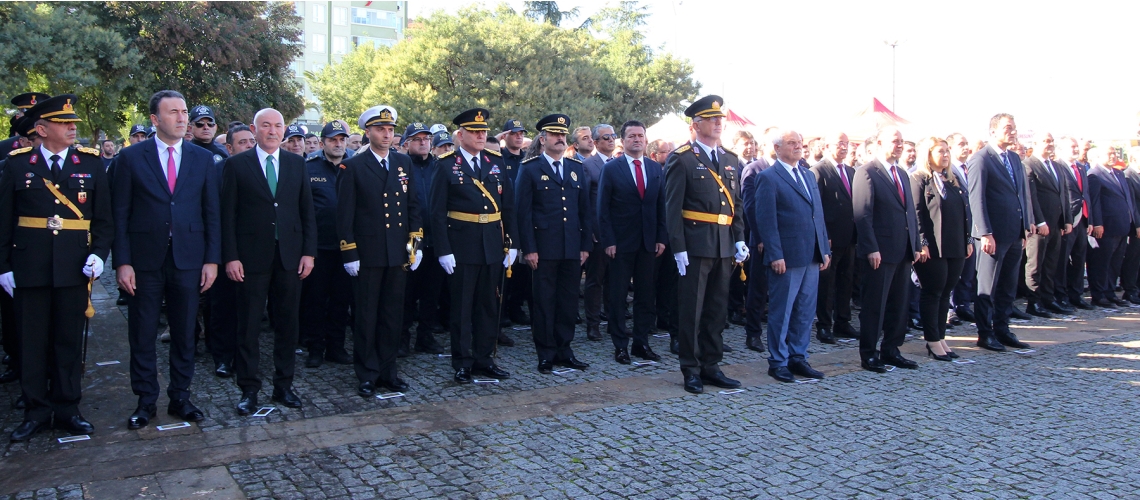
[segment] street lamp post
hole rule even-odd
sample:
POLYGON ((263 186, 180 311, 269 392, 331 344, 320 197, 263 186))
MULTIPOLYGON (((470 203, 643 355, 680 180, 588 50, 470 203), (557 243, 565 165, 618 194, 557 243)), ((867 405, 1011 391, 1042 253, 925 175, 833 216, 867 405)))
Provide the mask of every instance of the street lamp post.
POLYGON ((891 47, 892 51, 892 89, 891 110, 897 113, 895 100, 896 88, 896 50, 895 50, 900 43, 897 39, 893 41, 884 41, 884 44, 891 47))

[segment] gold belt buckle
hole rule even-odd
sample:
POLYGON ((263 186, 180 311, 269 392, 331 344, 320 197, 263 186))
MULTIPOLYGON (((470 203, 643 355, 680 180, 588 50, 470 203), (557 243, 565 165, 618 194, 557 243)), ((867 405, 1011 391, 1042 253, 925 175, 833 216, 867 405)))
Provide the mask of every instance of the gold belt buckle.
POLYGON ((55 230, 59 230, 63 228, 63 219, 58 216, 54 216, 47 219, 47 229, 55 230))
POLYGON ((479 214, 478 217, 478 222, 481 223, 485 223, 489 222, 489 215, 487 214, 479 214))
POLYGON ((719 214, 717 217, 717 223, 720 225, 728 225, 728 216, 724 214, 719 214))

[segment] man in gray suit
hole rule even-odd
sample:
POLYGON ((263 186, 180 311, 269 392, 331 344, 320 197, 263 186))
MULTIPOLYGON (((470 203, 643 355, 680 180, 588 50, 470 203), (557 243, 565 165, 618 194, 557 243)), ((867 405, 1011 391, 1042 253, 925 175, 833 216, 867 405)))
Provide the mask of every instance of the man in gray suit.
MULTIPOLYGON (((604 253, 604 248, 597 237, 597 223, 596 219, 589 223, 588 227, 594 246, 586 263, 586 277, 584 287, 584 306, 586 318, 588 340, 601 341, 600 324, 602 318, 603 288, 609 257, 604 253)), ((583 166, 590 183, 590 206, 596 205, 599 182, 604 165, 611 159, 615 149, 617 136, 612 126, 607 124, 598 124, 592 130, 592 140, 595 147, 595 153, 583 161, 583 166)), ((624 315, 624 311, 614 312, 624 315)))
POLYGON ((754 216, 763 241, 767 243, 763 259, 768 264, 769 304, 768 337, 770 357, 768 374, 780 382, 795 382, 793 374, 821 380, 824 375, 810 366, 807 361, 812 319, 815 314, 820 271, 827 268, 830 261, 830 251, 819 190, 810 171, 797 165, 803 154, 802 136, 793 131, 787 131, 774 137, 777 159, 772 167, 758 174, 754 216), (804 227, 813 227, 815 231, 804 231, 804 227))

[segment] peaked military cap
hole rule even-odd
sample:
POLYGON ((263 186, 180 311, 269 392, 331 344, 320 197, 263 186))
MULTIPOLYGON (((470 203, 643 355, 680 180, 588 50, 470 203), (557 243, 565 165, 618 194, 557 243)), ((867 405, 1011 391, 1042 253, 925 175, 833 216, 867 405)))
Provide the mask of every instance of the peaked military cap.
POLYGON ((12 98, 10 103, 19 109, 29 109, 37 104, 41 101, 49 99, 51 96, 47 94, 34 92, 29 92, 18 95, 12 98))
POLYGON ((720 96, 714 95, 708 95, 691 104, 685 111, 685 115, 691 118, 698 117, 702 118, 725 117, 726 115, 721 108, 724 101, 720 96))
POLYGON ((370 126, 381 125, 396 125, 398 117, 396 110, 392 107, 387 105, 379 105, 371 108, 362 113, 358 120, 358 126, 362 129, 366 129, 370 126))
POLYGON ((75 114, 74 106, 78 101, 77 96, 72 94, 61 95, 38 101, 37 104, 28 110, 26 114, 34 116, 37 119, 43 119, 48 121, 60 123, 77 122, 83 121, 75 114))
POLYGON ((490 129, 487 121, 490 117, 489 110, 482 108, 474 108, 463 112, 456 116, 452 121, 456 126, 472 131, 489 131, 490 129))
POLYGON ((568 116, 563 114, 552 114, 544 117, 539 120, 536 125, 536 129, 542 131, 561 134, 568 134, 570 125, 570 120, 568 116))

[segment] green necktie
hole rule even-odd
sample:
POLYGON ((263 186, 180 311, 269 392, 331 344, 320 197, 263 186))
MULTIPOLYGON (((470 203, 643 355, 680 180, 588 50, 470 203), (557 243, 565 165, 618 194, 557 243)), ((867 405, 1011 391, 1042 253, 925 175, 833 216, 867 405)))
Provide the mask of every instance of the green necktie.
POLYGON ((276 196, 277 182, 277 174, 274 167, 274 157, 270 155, 266 157, 266 177, 271 193, 274 197, 276 196))

